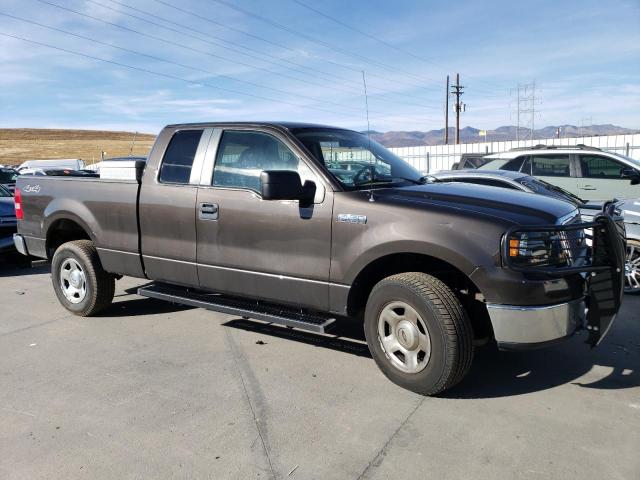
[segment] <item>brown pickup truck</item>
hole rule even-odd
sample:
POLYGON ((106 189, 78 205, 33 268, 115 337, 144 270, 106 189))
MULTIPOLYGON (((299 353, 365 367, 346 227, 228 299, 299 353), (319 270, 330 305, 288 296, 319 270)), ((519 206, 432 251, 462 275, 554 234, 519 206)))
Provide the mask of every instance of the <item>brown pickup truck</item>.
POLYGON ((547 345, 586 328, 590 345, 597 345, 608 330, 621 304, 624 279, 624 227, 609 204, 587 224, 573 205, 560 200, 501 188, 457 183, 427 183, 419 172, 365 135, 347 130, 317 125, 286 123, 210 123, 167 126, 160 134, 147 160, 104 164, 99 176, 20 177, 15 191, 18 228, 14 243, 21 253, 51 259, 54 291, 64 307, 74 313, 88 317, 110 306, 116 280, 125 274, 154 282, 138 290, 141 295, 318 332, 349 318, 361 321, 372 356, 386 376, 399 385, 423 394, 436 394, 461 381, 471 365, 475 345, 493 340, 501 349, 523 349, 547 345))

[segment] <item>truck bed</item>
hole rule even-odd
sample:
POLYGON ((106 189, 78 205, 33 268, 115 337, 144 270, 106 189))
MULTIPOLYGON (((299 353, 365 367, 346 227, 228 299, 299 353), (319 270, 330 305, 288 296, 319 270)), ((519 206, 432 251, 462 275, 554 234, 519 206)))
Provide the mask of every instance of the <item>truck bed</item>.
POLYGON ((86 231, 97 248, 103 266, 106 271, 140 277, 144 277, 139 251, 139 235, 137 213, 140 182, 133 180, 113 180, 90 177, 36 176, 18 178, 17 185, 23 199, 24 219, 21 223, 21 232, 25 237, 30 253, 36 256, 46 257, 51 246, 47 244, 47 234, 57 228, 63 217, 68 221, 74 221, 86 231))

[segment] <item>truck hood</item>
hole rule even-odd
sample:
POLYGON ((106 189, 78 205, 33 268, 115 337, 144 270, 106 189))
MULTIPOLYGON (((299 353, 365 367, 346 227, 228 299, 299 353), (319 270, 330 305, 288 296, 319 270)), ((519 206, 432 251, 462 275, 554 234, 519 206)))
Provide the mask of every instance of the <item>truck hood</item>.
POLYGON ((469 214, 488 216, 501 220, 506 223, 521 225, 534 225, 555 224, 562 218, 577 212, 576 207, 571 203, 541 195, 503 188, 451 182, 439 184, 438 183, 395 188, 373 190, 373 196, 376 201, 386 201, 398 204, 403 204, 410 208, 441 208, 455 210, 469 214))

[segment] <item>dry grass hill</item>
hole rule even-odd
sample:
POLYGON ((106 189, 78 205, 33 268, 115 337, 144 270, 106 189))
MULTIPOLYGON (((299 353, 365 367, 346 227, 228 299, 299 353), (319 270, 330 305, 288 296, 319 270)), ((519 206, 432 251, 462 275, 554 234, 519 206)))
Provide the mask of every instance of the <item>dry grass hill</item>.
MULTIPOLYGON (((0 129, 0 164, 7 165, 17 165, 27 160, 42 159, 71 158, 82 158, 87 165, 100 160, 102 150, 109 157, 129 155, 134 136, 132 132, 97 131, 87 130, 39 129, 0 129)), ((155 135, 138 133, 132 155, 147 155, 155 139, 155 135)))

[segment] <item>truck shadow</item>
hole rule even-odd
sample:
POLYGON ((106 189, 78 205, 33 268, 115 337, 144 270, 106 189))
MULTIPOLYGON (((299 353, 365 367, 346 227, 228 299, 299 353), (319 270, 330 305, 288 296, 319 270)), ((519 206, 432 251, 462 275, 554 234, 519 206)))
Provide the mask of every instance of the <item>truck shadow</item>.
POLYGON ((15 277, 50 273, 51 269, 49 262, 38 262, 30 266, 16 264, 15 262, 2 262, 0 265, 0 277, 15 277))
POLYGON ((358 356, 371 358, 368 347, 365 341, 364 335, 361 324, 355 322, 345 321, 336 322, 336 324, 331 330, 329 335, 317 334, 261 322, 242 319, 233 319, 223 324, 224 327, 229 327, 258 333, 274 337, 295 341, 314 346, 338 351, 358 356))
POLYGON ((164 314, 193 309, 194 307, 187 306, 150 298, 136 297, 129 299, 116 301, 110 306, 99 314, 98 317, 124 317, 145 316, 159 314, 164 314))
MULTIPOLYGON (((462 383, 441 395, 442 398, 470 399, 507 397, 532 393, 570 384, 580 388, 607 389, 626 389, 640 386, 640 327, 628 323, 615 330, 597 349, 590 349, 584 342, 585 336, 579 335, 554 347, 530 352, 500 352, 493 345, 477 349, 472 368, 462 383), (593 370, 593 380, 579 380, 593 370), (627 332, 630 327, 635 333, 627 332)), ((233 319, 223 324, 223 326, 299 342, 321 348, 325 348, 363 357, 371 358, 361 327, 356 322, 342 321, 337 323, 329 335, 322 335, 244 319, 233 319)))
POLYGON ((540 391, 568 384, 581 388, 612 390, 634 388, 640 386, 640 343, 627 340, 609 338, 600 346, 593 350, 583 343, 585 336, 576 336, 563 345, 537 351, 523 352, 501 352, 494 348, 488 347, 477 350, 473 365, 468 375, 459 385, 444 393, 441 397, 464 399, 491 398, 514 396, 540 391), (588 373, 590 378, 580 379, 588 373))

